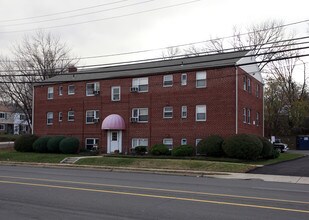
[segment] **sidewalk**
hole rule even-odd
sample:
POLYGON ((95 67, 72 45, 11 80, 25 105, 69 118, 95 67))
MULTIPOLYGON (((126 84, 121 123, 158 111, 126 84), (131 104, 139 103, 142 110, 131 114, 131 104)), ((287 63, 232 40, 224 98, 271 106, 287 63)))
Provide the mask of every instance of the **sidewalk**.
POLYGON ((14 142, 10 141, 12 142, 0 142, 0 148, 4 148, 13 147, 14 146, 14 142))

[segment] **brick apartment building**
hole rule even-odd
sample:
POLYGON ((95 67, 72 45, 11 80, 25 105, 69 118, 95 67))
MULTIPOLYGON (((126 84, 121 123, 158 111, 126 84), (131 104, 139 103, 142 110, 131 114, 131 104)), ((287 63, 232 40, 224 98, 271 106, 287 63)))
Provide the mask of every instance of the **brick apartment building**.
POLYGON ((134 147, 140 145, 152 146, 158 143, 163 143, 169 146, 170 148, 184 144, 196 145, 199 140, 213 134, 228 136, 239 133, 246 133, 263 135, 263 82, 260 71, 248 51, 234 52, 149 62, 120 65, 75 72, 53 77, 34 87, 33 126, 34 133, 40 136, 45 135, 63 135, 79 137, 82 148, 90 149, 97 145, 102 153, 112 153, 116 150, 127 154, 134 147))

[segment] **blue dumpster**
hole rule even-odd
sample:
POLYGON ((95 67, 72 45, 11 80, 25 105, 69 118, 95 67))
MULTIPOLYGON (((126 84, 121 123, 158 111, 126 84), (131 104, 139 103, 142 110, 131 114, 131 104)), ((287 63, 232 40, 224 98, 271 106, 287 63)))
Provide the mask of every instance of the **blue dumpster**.
POLYGON ((298 137, 297 135, 296 144, 296 149, 301 150, 309 150, 309 135, 299 135, 298 137))

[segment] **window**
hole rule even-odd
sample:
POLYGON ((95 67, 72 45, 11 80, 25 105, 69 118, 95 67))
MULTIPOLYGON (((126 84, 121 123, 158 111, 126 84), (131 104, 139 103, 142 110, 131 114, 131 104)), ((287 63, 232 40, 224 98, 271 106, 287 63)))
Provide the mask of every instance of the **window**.
POLYGON ((63 94, 63 86, 59 86, 58 91, 59 96, 62 96, 63 94))
POLYGON ((97 110, 90 110, 86 111, 86 124, 90 124, 97 123, 99 118, 99 111, 97 110))
POLYGON ((247 109, 245 108, 243 108, 243 123, 246 123, 247 121, 247 115, 246 117, 247 113, 247 109))
POLYGON ((74 111, 68 111, 68 121, 74 121, 75 119, 74 111))
POLYGON ((71 95, 75 94, 75 86, 73 85, 69 85, 68 88, 68 95, 71 95))
POLYGON ((197 105, 196 108, 196 121, 206 121, 206 105, 197 105))
POLYGON ((97 150, 99 143, 99 139, 97 138, 86 138, 85 143, 85 149, 88 150, 97 150))
POLYGON ((5 124, 0 124, 0 131, 4 131, 5 129, 5 124))
POLYGON ((0 119, 7 119, 7 113, 1 112, 0 113, 0 119))
POLYGON ((48 87, 48 94, 47 98, 49 99, 53 99, 54 92, 54 88, 52 87, 48 87))
POLYGON ((173 139, 171 138, 164 138, 163 141, 164 146, 165 144, 171 151, 173 148, 173 139))
POLYGON ((133 109, 132 110, 132 118, 138 120, 135 122, 148 122, 148 108, 135 108, 133 109))
POLYGON ((138 88, 138 92, 148 92, 148 77, 143 77, 145 78, 138 78, 132 79, 132 87, 138 88))
POLYGON ((121 98, 120 93, 121 95, 121 90, 120 86, 115 86, 111 88, 111 100, 114 101, 120 101, 120 96, 121 98))
POLYGON ((259 119, 260 121, 259 117, 260 119, 259 113, 258 111, 256 114, 256 126, 259 126, 259 119))
POLYGON ((181 85, 183 86, 187 85, 187 74, 182 74, 181 77, 181 85))
POLYGON ((148 139, 146 138, 132 138, 132 148, 134 148, 138 146, 144 146, 148 147, 148 139))
POLYGON ((243 89, 246 90, 247 90, 247 78, 245 75, 243 78, 243 89))
POLYGON ((203 139, 196 139, 195 142, 195 146, 199 145, 197 144, 203 139))
POLYGON ((201 72, 196 72, 196 88, 205 88, 206 86, 206 71, 199 71, 201 72))
POLYGON ((100 90, 100 86, 99 82, 94 82, 96 83, 87 83, 86 86, 86 96, 93 96, 99 94, 100 90))
POLYGON ((247 85, 247 89, 250 94, 251 92, 251 81, 249 77, 248 79, 247 82, 248 80, 247 85))
POLYGON ((250 124, 251 122, 251 109, 247 108, 246 107, 247 113, 247 123, 250 124))
POLYGON ((63 118, 63 116, 62 112, 59 112, 58 115, 59 122, 62 122, 63 118))
POLYGON ((181 118, 187 118, 187 106, 182 106, 181 111, 181 118))
POLYGON ((173 75, 167 75, 163 76, 163 87, 171 87, 173 84, 173 75))
POLYGON ((24 121, 22 120, 26 120, 26 115, 24 114, 20 114, 19 116, 19 120, 24 121))
POLYGON ((53 112, 47 112, 47 125, 52 125, 53 123, 53 112))
POLYGON ((256 97, 259 98, 260 94, 260 86, 258 83, 256 86, 256 97))
POLYGON ((173 107, 164 107, 163 110, 163 118, 173 118, 173 107))
POLYGON ((181 139, 181 145, 187 145, 187 140, 188 139, 185 138, 181 139))

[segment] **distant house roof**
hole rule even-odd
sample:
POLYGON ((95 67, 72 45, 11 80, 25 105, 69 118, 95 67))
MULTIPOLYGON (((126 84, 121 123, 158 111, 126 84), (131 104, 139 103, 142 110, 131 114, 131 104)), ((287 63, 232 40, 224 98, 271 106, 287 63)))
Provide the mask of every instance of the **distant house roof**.
MULTIPOLYGON (((187 71, 199 69, 233 66, 250 51, 245 50, 244 51, 240 51, 207 55, 181 58, 158 61, 138 63, 122 65, 102 67, 84 70, 79 71, 74 74, 72 72, 68 74, 58 75, 49 79, 45 80, 44 83, 52 83, 69 82, 78 81, 93 80, 104 79, 119 78, 134 77, 166 73, 182 72, 187 71)), ((38 83, 35 85, 39 85, 42 83, 38 83)))

